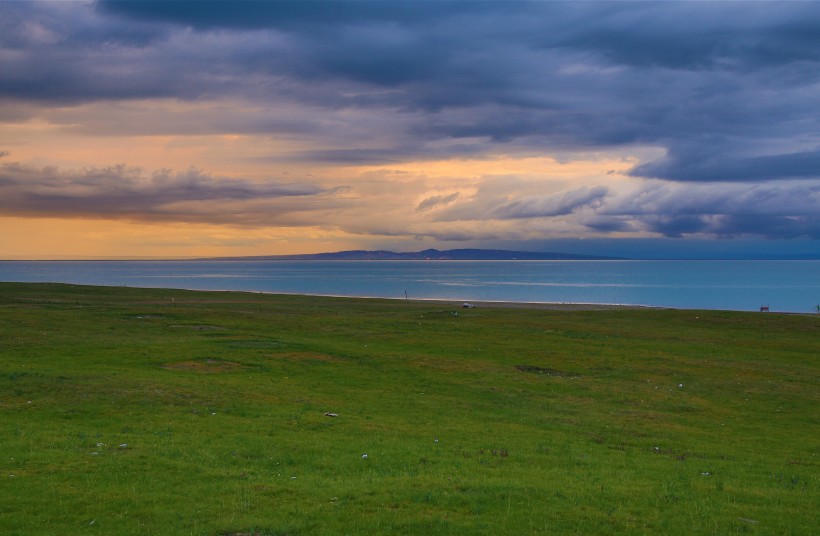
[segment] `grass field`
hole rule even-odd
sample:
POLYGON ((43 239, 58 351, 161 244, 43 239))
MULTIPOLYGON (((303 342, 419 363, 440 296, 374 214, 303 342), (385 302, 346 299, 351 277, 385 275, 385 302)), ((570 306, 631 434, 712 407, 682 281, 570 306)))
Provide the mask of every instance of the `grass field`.
POLYGON ((561 311, 479 307, 469 310, 446 304, 231 293, 4 283, 0 285, 0 535, 106 534, 117 535, 628 534, 817 534, 820 500, 820 316, 673 310, 561 311))

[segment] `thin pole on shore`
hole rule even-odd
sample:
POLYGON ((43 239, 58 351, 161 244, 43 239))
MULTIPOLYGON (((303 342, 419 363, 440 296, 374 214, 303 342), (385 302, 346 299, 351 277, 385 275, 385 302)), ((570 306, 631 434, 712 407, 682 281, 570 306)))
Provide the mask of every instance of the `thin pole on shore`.
POLYGON ((409 302, 407 291, 406 289, 405 292, 404 290, 406 302, 409 302))

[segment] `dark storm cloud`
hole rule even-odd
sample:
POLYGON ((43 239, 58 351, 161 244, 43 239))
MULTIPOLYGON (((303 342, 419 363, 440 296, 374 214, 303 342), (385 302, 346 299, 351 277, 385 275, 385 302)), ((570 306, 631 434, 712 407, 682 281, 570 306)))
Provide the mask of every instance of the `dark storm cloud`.
POLYGON ((214 223, 253 224, 281 221, 283 214, 331 205, 334 191, 307 184, 284 184, 215 177, 194 169, 176 173, 164 169, 147 176, 142 170, 121 165, 64 172, 52 167, 38 168, 12 163, 0 164, 0 214, 7 216, 121 219, 140 221, 181 221, 214 223))
POLYGON ((688 157, 673 155, 639 166, 632 170, 633 175, 664 178, 681 181, 763 181, 777 179, 806 178, 820 178, 820 150, 746 158, 728 158, 717 155, 703 155, 693 154, 688 157))
POLYGON ((721 69, 730 63, 741 69, 803 61, 818 61, 820 57, 820 36, 817 31, 817 6, 807 2, 800 2, 785 9, 770 2, 680 2, 646 2, 639 6, 627 6, 614 2, 604 6, 598 5, 593 8, 600 16, 586 18, 578 31, 570 31, 565 34, 564 43, 569 46, 594 50, 615 64, 688 70, 721 69))
MULTIPOLYGON (((71 2, 2 2, 0 10, 0 97, 57 104, 84 102, 113 98, 120 99, 162 96, 183 91, 179 85, 166 86, 170 78, 162 77, 166 83, 152 76, 151 70, 136 61, 141 52, 150 56, 151 43, 168 34, 148 25, 137 23, 121 23, 96 19, 87 4, 71 2)), ((152 70, 171 73, 163 67, 158 66, 152 70)))
MULTIPOLYGON (((632 175, 679 181, 743 181, 818 176, 812 170, 815 149, 804 142, 820 134, 817 122, 810 120, 820 73, 820 5, 811 3, 684 3, 452 2, 243 2, 241 9, 231 2, 99 2, 98 12, 115 15, 121 20, 162 23, 203 33, 261 31, 281 36, 281 43, 230 57, 235 75, 245 71, 288 78, 294 85, 306 88, 298 100, 331 108, 382 107, 416 114, 409 133, 429 139, 487 139, 489 144, 506 144, 538 150, 645 145, 667 148, 667 158, 635 168, 632 175), (327 91, 316 91, 312 85, 319 80, 327 91), (349 91, 350 87, 393 92, 349 91), (260 60, 266 49, 274 59, 260 60)), ((374 151, 335 149, 320 157, 372 162, 374 151)), ((378 149, 379 160, 390 161, 389 149, 378 149)), ((179 90, 183 95, 192 84, 186 81, 179 90)), ((396 158, 408 157, 399 148, 396 158)))
MULTIPOLYGON (((385 1, 295 0, 273 1, 256 0, 240 1, 238 10, 236 0, 207 0, 198 2, 189 0, 143 0, 139 1, 121 0, 105 0, 97 3, 99 10, 138 19, 168 22, 190 26, 200 29, 226 28, 241 29, 254 29, 276 27, 291 29, 326 25, 397 22, 408 23, 419 23, 462 11, 464 6, 462 0, 432 0, 413 2, 385 1)), ((487 2, 487 6, 476 6, 481 9, 491 6, 492 2, 487 2)))
POLYGON ((820 134, 818 123, 811 120, 820 73, 820 3, 656 3, 307 1, 250 2, 101 1, 91 9, 64 10, 58 18, 49 4, 5 3, 4 34, 0 97, 58 103, 161 97, 196 99, 216 97, 283 100, 330 109, 382 109, 387 116, 403 110, 415 120, 401 125, 405 133, 435 139, 484 138, 491 144, 506 144, 538 150, 645 145, 667 148, 669 155, 664 161, 635 168, 632 174, 674 180, 761 180, 752 170, 756 157, 770 157, 771 164, 817 148, 805 146, 805 141, 820 134), (39 27, 43 38, 34 43, 25 25, 39 27))
POLYGON ((669 237, 698 236, 715 236, 733 238, 748 236, 761 236, 770 239, 788 239, 800 237, 820 238, 820 217, 816 208, 820 205, 820 183, 792 179, 778 183, 756 184, 729 183, 684 185, 658 182, 647 184, 643 190, 618 199, 611 199, 585 224, 594 229, 643 230, 669 237))
POLYGON ((696 235, 729 238, 748 236, 761 236, 770 239, 820 238, 820 217, 812 215, 794 216, 761 215, 755 214, 737 214, 710 217, 701 215, 677 216, 659 216, 655 218, 647 218, 644 222, 648 229, 667 237, 674 238, 696 235))

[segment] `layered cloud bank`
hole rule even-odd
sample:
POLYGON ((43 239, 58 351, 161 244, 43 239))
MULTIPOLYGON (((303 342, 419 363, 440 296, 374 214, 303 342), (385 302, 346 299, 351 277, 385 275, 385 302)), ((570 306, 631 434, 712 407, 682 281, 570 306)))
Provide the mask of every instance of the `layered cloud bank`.
MULTIPOLYGON (((119 2, 4 2, 0 15, 0 225, 32 233, 31 244, 49 248, 41 221, 70 221, 89 241, 104 220, 124 233, 121 243, 148 252, 181 247, 191 254, 286 253, 364 247, 405 248, 478 246, 566 238, 630 237, 820 239, 820 124, 815 110, 820 87, 820 4, 811 2, 648 3, 431 1, 119 2), (187 243, 175 238, 184 224, 187 243), (139 232, 151 235, 140 247, 139 232)), ((23 241, 4 245, 26 255, 23 241)), ((100 252, 118 240, 112 231, 100 252)))

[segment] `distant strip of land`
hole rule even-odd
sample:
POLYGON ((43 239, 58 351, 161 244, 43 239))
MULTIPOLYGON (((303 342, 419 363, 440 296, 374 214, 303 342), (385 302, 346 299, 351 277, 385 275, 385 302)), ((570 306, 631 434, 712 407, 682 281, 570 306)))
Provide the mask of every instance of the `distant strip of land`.
POLYGON ((364 260, 620 260, 614 257, 582 255, 552 252, 537 252, 484 249, 455 249, 442 251, 434 249, 427 249, 416 252, 397 252, 385 250, 355 250, 313 254, 281 255, 233 257, 217 257, 218 260, 364 260))

